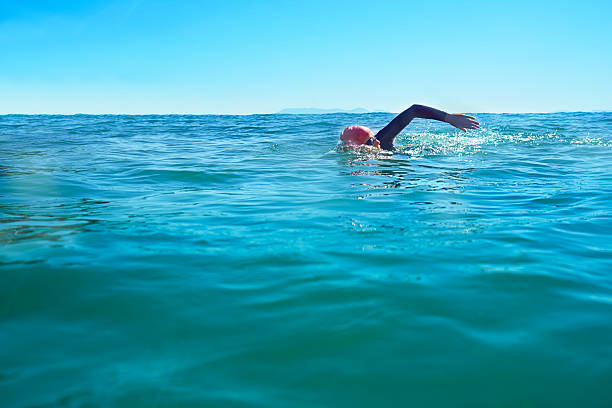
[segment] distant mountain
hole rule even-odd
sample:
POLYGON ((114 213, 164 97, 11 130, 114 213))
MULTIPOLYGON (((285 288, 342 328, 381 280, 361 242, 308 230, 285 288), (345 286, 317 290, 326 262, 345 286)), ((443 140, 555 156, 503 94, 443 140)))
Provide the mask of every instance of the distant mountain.
POLYGON ((367 113, 371 111, 363 108, 357 108, 348 110, 344 109, 333 109, 311 108, 286 108, 276 113, 283 114, 316 114, 339 113, 367 113))

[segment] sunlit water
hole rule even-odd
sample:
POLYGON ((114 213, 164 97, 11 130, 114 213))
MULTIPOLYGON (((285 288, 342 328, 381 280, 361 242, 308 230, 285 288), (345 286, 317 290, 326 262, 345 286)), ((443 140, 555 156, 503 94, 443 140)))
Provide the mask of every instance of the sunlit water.
POLYGON ((612 113, 560 113, 552 114, 477 114, 483 129, 464 134, 444 124, 417 120, 398 138, 394 155, 336 149, 339 132, 349 124, 363 124, 379 130, 393 115, 385 114, 198 116, 0 116, 0 406, 5 407, 71 406, 164 407, 212 406, 227 407, 544 407, 612 407, 612 113))

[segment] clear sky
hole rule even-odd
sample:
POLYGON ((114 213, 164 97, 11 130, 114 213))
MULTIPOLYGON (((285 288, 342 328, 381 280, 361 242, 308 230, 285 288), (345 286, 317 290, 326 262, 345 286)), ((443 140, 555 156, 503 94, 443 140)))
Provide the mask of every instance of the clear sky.
POLYGON ((397 112, 413 103, 428 104, 454 112, 527 112, 612 110, 612 2, 603 1, 423 1, 265 0, 137 1, 0 0, 0 113, 271 113, 287 107, 362 108, 397 112))

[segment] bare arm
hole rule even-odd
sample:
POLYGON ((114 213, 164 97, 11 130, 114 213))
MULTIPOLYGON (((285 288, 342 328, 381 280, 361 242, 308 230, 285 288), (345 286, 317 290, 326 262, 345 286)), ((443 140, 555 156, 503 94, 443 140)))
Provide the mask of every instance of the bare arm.
POLYGON ((393 142, 396 136, 415 118, 431 119, 445 122, 464 131, 467 129, 474 129, 479 127, 478 122, 471 116, 459 114, 449 114, 443 111, 429 107, 415 104, 398 115, 382 129, 376 134, 376 138, 381 142, 381 148, 388 150, 393 150, 393 142))

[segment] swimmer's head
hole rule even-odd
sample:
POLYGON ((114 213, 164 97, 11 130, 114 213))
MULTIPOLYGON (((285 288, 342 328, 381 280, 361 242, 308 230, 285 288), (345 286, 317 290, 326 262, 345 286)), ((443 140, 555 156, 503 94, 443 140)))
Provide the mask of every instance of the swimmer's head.
POLYGON ((351 146, 370 145, 376 147, 380 147, 380 141, 376 139, 373 132, 369 128, 362 126, 349 126, 342 131, 340 138, 344 145, 351 146))

